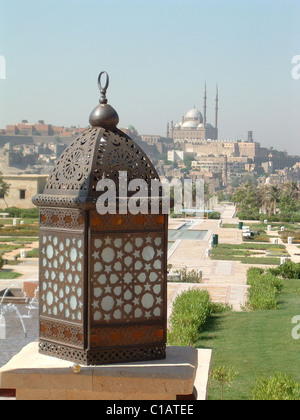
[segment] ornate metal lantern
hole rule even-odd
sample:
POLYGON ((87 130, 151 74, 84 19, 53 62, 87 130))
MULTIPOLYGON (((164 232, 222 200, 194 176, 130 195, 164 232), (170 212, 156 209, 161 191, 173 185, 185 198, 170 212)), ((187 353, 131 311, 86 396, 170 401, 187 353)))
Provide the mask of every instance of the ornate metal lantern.
POLYGON ((144 179, 151 190, 151 180, 159 180, 158 174, 149 159, 135 142, 116 127, 119 120, 117 113, 107 102, 106 95, 109 80, 107 74, 103 71, 99 77, 99 86, 102 95, 98 105, 90 116, 91 127, 76 139, 62 154, 49 178, 43 194, 33 197, 33 203, 40 208, 40 324, 39 349, 41 353, 85 365, 95 365, 119 362, 161 359, 166 358, 166 326, 167 312, 166 308, 167 244, 167 215, 160 214, 125 213, 120 211, 120 197, 123 193, 118 186, 120 172, 127 172, 127 184, 136 179, 144 179), (99 214, 96 207, 97 201, 103 192, 97 190, 98 182, 104 179, 115 181, 117 188, 117 214, 99 214), (103 72, 106 78, 105 86, 100 85, 103 72))

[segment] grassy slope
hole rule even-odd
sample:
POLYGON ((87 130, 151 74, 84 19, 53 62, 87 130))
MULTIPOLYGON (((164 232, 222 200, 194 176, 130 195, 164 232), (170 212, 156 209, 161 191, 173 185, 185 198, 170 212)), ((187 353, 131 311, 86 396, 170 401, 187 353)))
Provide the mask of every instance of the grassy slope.
MULTIPOLYGON (((300 381, 300 365, 299 361, 300 341, 292 338, 291 333, 294 326, 291 321, 295 315, 300 315, 300 281, 286 281, 284 290, 281 296, 280 310, 234 313, 218 316, 212 319, 208 331, 202 332, 197 347, 213 348, 212 368, 222 365, 233 366, 238 370, 239 374, 230 388, 225 391, 225 398, 240 400, 249 398, 251 387, 254 383, 256 378, 263 374, 270 375, 278 371, 288 374, 292 374, 299 383, 300 381)), ((212 383, 209 392, 209 399, 220 399, 220 390, 218 384, 212 383)))

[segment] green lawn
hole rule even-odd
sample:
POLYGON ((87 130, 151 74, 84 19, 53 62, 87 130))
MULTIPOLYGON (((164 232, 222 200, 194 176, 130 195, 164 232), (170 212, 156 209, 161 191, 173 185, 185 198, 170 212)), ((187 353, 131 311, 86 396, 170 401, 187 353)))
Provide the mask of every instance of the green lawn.
MULTIPOLYGON (((39 219, 37 218, 18 218, 19 223, 20 225, 20 221, 23 220, 25 224, 39 224, 39 219)), ((13 225, 13 222, 14 218, 1 218, 0 220, 0 224, 5 225, 13 225)))
POLYGON ((0 271, 0 280, 9 280, 18 278, 22 276, 22 274, 10 271, 0 271))
POLYGON ((33 236, 37 237, 39 234, 39 225, 37 224, 26 224, 28 225, 16 226, 5 226, 1 228, 0 229, 0 236, 11 237, 26 237, 28 236, 33 237, 33 236))
POLYGON ((0 255, 5 252, 10 252, 12 251, 20 248, 20 245, 8 245, 5 243, 1 243, 0 246, 0 255))
POLYGON ((27 258, 39 258, 39 249, 37 248, 38 249, 34 249, 31 251, 27 252, 27 258))
MULTIPOLYGON (((250 389, 254 384, 256 379, 262 374, 270 376, 278 370, 285 374, 291 374, 300 384, 300 365, 299 361, 300 347, 300 340, 294 340, 291 335, 292 329, 296 326, 291 323, 293 317, 300 314, 300 280, 285 281, 285 286, 281 296, 280 310, 266 310, 251 312, 233 312, 222 315, 214 316, 209 322, 205 331, 201 333, 199 342, 195 346, 199 348, 209 348, 213 349, 212 364, 212 370, 220 365, 233 366, 239 373, 231 387, 225 390, 224 399, 239 400, 249 399, 250 389)), ((215 400, 220 398, 220 387, 213 381, 209 389, 209 399, 215 400)))
MULTIPOLYGON (((267 230, 267 226, 270 225, 272 226, 272 231, 276 231, 280 230, 283 225, 286 229, 297 231, 295 230, 300 230, 300 224, 298 223, 293 224, 284 222, 281 223, 277 222, 276 223, 272 222, 265 224, 261 222, 253 223, 254 222, 246 223, 248 222, 243 222, 245 226, 249 226, 251 230, 267 230)), ((223 224, 222 227, 225 228, 239 228, 239 224, 223 224)))
POLYGON ((211 250, 211 259, 218 260, 239 261, 246 264, 255 264, 276 265, 280 265, 280 257, 285 256, 289 256, 284 245, 257 244, 253 243, 245 243, 238 245, 224 244, 220 244, 216 247, 211 250))
POLYGON ((21 237, 17 236, 18 237, 0 237, 0 244, 7 243, 14 243, 20 245, 31 244, 35 241, 38 241, 38 237, 26 238, 21 237))

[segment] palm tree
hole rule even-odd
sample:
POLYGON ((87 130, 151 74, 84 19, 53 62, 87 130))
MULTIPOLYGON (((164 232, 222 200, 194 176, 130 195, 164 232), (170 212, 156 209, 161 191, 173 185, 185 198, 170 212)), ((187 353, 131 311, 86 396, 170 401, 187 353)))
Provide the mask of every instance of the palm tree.
POLYGON ((300 186, 294 181, 288 181, 281 186, 280 190, 281 194, 285 194, 289 195, 292 199, 297 200, 300 198, 300 186))
POLYGON ((280 193, 278 187, 267 184, 268 185, 266 185, 259 189, 258 194, 260 205, 263 211, 263 213, 272 215, 276 214, 277 206, 277 205, 280 201, 280 193))

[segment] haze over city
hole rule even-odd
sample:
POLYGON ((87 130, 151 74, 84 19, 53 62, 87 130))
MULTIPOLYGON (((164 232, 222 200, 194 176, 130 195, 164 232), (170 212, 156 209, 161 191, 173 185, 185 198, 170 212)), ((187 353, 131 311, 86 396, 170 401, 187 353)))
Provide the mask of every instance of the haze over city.
POLYGON ((52 124, 87 127, 89 114, 98 102, 97 77, 102 69, 110 74, 110 86, 107 94, 109 102, 117 110, 120 117, 119 128, 133 123, 139 133, 165 135, 167 123, 172 120, 176 124, 192 106, 202 110, 204 83, 207 87, 207 121, 214 122, 214 98, 217 84, 219 91, 219 139, 247 139, 247 131, 252 129, 254 139, 264 146, 299 154, 300 110, 300 79, 292 78, 293 57, 300 55, 299 37, 300 17, 300 3, 296 0, 253 0, 206 1, 198 0, 127 0, 43 0, 0 0, 1 19, 0 36, 0 55, 5 58, 7 78, 0 80, 0 129, 24 119, 34 123, 42 119, 52 124))

